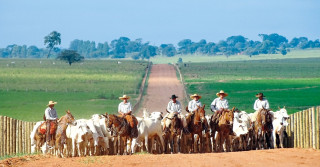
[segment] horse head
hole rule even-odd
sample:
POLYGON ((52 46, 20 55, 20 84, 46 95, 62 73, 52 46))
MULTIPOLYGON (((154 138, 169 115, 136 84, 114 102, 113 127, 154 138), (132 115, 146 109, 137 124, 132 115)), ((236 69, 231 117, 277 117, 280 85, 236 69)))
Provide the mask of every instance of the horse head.
POLYGON ((205 117, 205 109, 204 111, 205 105, 203 105, 203 107, 198 106, 197 110, 195 110, 194 117, 194 124, 198 124, 198 122, 204 123, 202 122, 204 122, 206 118, 205 117))
POLYGON ((171 121, 171 132, 175 133, 176 135, 178 131, 180 128, 181 130, 183 126, 182 125, 181 121, 178 117, 178 115, 174 115, 174 116, 171 121))
POLYGON ((75 126, 76 126, 77 123, 75 119, 74 120, 74 116, 71 114, 70 110, 67 110, 66 113, 67 113, 64 117, 67 124, 71 124, 75 126))
MULTIPOLYGON (((106 127, 110 129, 111 128, 113 123, 113 119, 111 118, 110 118, 110 114, 109 116, 107 112, 104 114, 101 115, 103 116, 107 119, 105 119, 106 127)), ((112 114, 111 116, 112 117, 112 114)))

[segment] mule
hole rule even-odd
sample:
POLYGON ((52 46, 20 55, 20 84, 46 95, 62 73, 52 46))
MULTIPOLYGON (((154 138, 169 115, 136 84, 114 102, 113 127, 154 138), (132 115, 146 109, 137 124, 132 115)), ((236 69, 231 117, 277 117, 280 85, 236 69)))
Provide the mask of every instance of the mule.
POLYGON ((64 144, 66 144, 66 130, 68 125, 71 124, 75 126, 77 125, 76 120, 75 120, 73 115, 71 114, 70 110, 67 110, 66 113, 66 115, 62 116, 58 121, 58 127, 56 131, 55 138, 56 138, 55 143, 56 150, 57 152, 57 156, 60 157, 64 157, 63 152, 64 148, 64 144))
POLYGON ((205 105, 202 106, 204 107, 198 107, 194 114, 187 118, 187 120, 188 128, 190 132, 192 137, 192 141, 193 147, 191 147, 193 153, 194 152, 204 152, 204 141, 202 136, 203 136, 202 132, 204 129, 203 130, 203 125, 206 121, 205 114, 205 105))
POLYGON ((113 133, 116 133, 117 136, 114 136, 118 138, 117 139, 119 148, 120 149, 116 148, 117 142, 114 142, 114 149, 115 153, 119 155, 123 152, 124 155, 131 154, 131 147, 133 136, 131 135, 131 131, 130 122, 127 121, 124 117, 120 117, 113 114, 111 115, 107 113, 102 116, 106 117, 106 120, 105 118, 106 125, 109 130, 113 130, 113 133), (127 144, 129 144, 128 148, 130 149, 128 151, 127 149, 127 144))
POLYGON ((231 145, 230 138, 229 136, 232 131, 232 129, 231 129, 233 125, 234 111, 235 107, 234 106, 232 110, 226 110, 222 111, 222 114, 220 115, 218 124, 216 142, 216 150, 217 152, 221 152, 225 149, 223 149, 223 145, 225 142, 226 151, 229 152, 231 151, 231 145))

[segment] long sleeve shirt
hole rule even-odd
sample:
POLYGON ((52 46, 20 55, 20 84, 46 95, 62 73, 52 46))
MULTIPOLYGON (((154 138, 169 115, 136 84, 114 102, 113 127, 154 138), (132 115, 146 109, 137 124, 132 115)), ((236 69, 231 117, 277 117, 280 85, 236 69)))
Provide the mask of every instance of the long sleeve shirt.
POLYGON ((58 116, 56 110, 53 108, 47 107, 45 111, 45 114, 46 120, 54 120, 58 119, 58 116))
POLYGON ((219 111, 223 109, 228 109, 229 107, 228 101, 227 99, 223 99, 221 100, 220 98, 216 98, 216 100, 215 98, 211 104, 211 110, 215 112, 215 111, 219 111))
POLYGON ((263 108, 268 109, 269 109, 269 103, 267 99, 261 99, 263 100, 257 99, 254 104, 254 107, 253 107, 256 111, 263 108))
POLYGON ((182 110, 181 107, 181 105, 179 101, 175 101, 177 102, 175 103, 171 100, 168 104, 167 108, 168 112, 173 113, 171 112, 176 112, 180 114, 182 110))
POLYGON ((132 111, 132 107, 130 102, 124 103, 125 102, 121 102, 118 107, 118 111, 122 112, 123 113, 130 113, 128 112, 132 111))
POLYGON ((202 105, 200 101, 198 100, 199 101, 191 100, 188 105, 188 110, 191 112, 193 112, 198 109, 198 105, 200 107, 202 107, 202 105))

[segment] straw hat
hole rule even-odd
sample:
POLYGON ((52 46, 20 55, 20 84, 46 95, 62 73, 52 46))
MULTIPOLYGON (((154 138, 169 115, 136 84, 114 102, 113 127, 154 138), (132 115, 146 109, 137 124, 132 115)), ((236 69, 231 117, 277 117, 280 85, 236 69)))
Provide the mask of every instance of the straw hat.
POLYGON ((262 94, 264 93, 259 93, 255 95, 257 96, 255 97, 259 97, 257 98, 262 97, 266 97, 262 94))
POLYGON ((200 100, 202 96, 201 96, 197 94, 194 94, 189 97, 192 99, 194 99, 194 97, 199 97, 200 100))
POLYGON ((57 102, 51 101, 49 101, 47 106, 53 105, 57 104, 57 102))
POLYGON ((229 95, 222 90, 219 90, 221 91, 215 94, 219 97, 221 94, 224 94, 224 98, 225 97, 229 95))
POLYGON ((123 97, 119 97, 120 100, 129 99, 130 99, 130 97, 126 95, 121 96, 123 97))

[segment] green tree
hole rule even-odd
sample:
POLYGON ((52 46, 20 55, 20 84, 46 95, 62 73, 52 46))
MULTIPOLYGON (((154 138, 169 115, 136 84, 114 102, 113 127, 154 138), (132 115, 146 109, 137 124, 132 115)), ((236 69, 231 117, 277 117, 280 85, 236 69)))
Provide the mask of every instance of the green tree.
POLYGON ((67 62, 71 67, 71 64, 76 62, 80 62, 84 60, 84 57, 80 55, 80 54, 73 50, 64 50, 64 52, 63 50, 57 58, 59 60, 67 62))
POLYGON ((44 37, 44 45, 48 45, 45 47, 49 49, 49 51, 47 57, 48 59, 52 50, 56 45, 60 45, 61 43, 61 37, 60 39, 61 34, 56 31, 51 32, 49 35, 48 35, 44 37))

